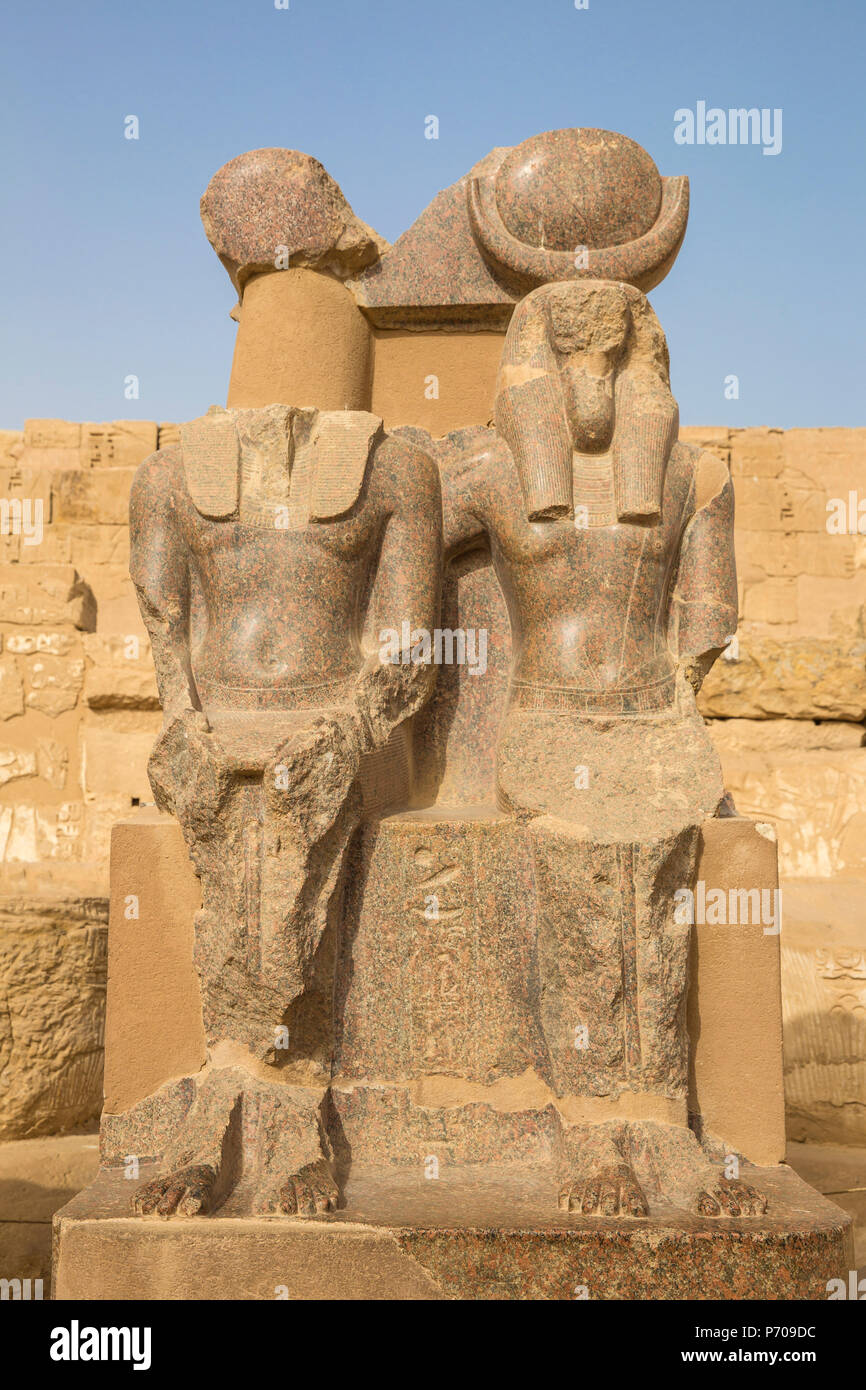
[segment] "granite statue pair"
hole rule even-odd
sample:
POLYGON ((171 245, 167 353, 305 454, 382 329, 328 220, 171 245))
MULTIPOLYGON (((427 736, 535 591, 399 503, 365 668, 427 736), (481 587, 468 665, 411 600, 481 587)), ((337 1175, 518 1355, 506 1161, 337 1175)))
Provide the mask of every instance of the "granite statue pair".
POLYGON ((718 459, 679 443, 663 333, 642 291, 621 282, 582 279, 539 287, 518 303, 507 334, 496 392, 495 428, 470 428, 437 440, 412 427, 385 434, 378 418, 360 411, 324 412, 298 404, 211 411, 140 468, 131 501, 132 571, 152 643, 166 721, 150 762, 157 804, 180 819, 203 890, 195 946, 209 1052, 193 1102, 155 1178, 134 1196, 140 1214, 207 1213, 242 1186, 249 1211, 314 1215, 341 1202, 330 1101, 336 1028, 334 983, 348 851, 365 816, 380 813, 383 766, 392 808, 412 803, 406 727, 433 690, 437 670, 410 651, 383 661, 377 634, 437 629, 443 563, 486 535, 510 617, 513 651, 509 704, 498 741, 498 799, 526 836, 534 871, 538 1057, 532 1060, 556 1104, 562 1139, 554 1203, 585 1215, 645 1216, 655 1198, 708 1215, 758 1215, 767 1203, 748 1183, 727 1178, 688 1127, 686 1005, 690 929, 676 921, 674 894, 694 879, 701 823, 726 809, 720 767, 694 702, 700 682, 736 627, 732 486, 718 459))

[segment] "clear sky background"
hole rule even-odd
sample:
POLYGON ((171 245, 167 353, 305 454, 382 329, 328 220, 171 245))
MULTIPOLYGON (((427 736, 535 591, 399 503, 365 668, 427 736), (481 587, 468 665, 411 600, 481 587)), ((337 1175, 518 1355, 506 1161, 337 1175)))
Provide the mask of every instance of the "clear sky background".
POLYGON ((270 0, 4 0, 2 24, 2 211, 3 283, 0 427, 20 429, 26 417, 185 419, 225 399, 235 333, 232 286, 206 241, 198 216, 199 195, 218 166, 247 149, 270 145, 297 148, 321 159, 359 215, 392 242, 439 192, 490 150, 557 126, 600 126, 625 133, 646 147, 664 175, 689 174, 692 210, 685 244, 670 276, 650 297, 670 340, 674 389, 685 424, 805 426, 864 425, 864 233, 866 229, 866 0, 593 0, 581 11, 569 0, 291 0, 287 11, 270 0), (675 110, 707 106, 783 108, 783 148, 775 158, 755 146, 680 146, 673 141, 675 110), (124 400, 124 378, 132 372, 140 378, 140 400, 124 400), (725 400, 724 378, 739 376, 740 399, 725 400), (140 140, 124 139, 124 117, 140 120, 140 140), (424 139, 424 119, 439 116, 440 139, 424 139))

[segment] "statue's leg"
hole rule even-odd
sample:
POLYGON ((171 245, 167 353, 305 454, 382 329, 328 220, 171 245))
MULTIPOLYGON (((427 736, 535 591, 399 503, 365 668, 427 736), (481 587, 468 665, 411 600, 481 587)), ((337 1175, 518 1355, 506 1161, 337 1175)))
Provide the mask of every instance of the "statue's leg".
POLYGON ((261 796, 259 788, 253 780, 235 778, 221 815, 206 841, 200 840, 192 846, 192 856, 201 881, 203 903, 195 922, 195 962, 200 981, 206 1041, 210 1050, 227 1041, 242 1043, 251 1010, 255 1019, 258 1003, 259 889, 262 833, 261 796))
POLYGON ((536 878, 540 1022, 549 1057, 549 1082, 558 1096, 562 1127, 560 1207, 588 1214, 645 1216, 647 1204, 624 1144, 623 1103, 640 1068, 640 1040, 637 1015, 636 946, 633 924, 624 911, 630 897, 621 890, 629 861, 623 846, 594 843, 580 828, 550 815, 528 822, 536 878))
POLYGON ((688 1044, 686 1009, 691 925, 678 910, 677 890, 694 886, 700 827, 692 824, 656 841, 638 844, 594 842, 571 825, 545 816, 528 824, 536 869, 541 1022, 550 1060, 550 1080, 558 1095, 563 1124, 561 1206, 584 1213, 646 1215, 648 1194, 705 1215, 753 1215, 766 1209, 766 1201, 749 1183, 726 1177, 708 1157, 687 1124, 688 1044))
POLYGON ((360 819, 360 799, 354 788, 333 824, 313 844, 303 841, 280 805, 268 794, 261 779, 238 779, 226 803, 218 830, 208 842, 195 845, 194 858, 201 879, 203 904, 196 921, 195 959, 201 985, 205 1033, 210 1051, 245 1050, 257 1061, 278 1069, 304 1064, 308 1076, 317 1070, 325 1083, 330 1077, 333 1026, 332 1011, 333 977, 345 853, 360 819))
MULTIPOLYGON (((687 1108, 689 1043, 686 1016, 691 934, 694 929, 675 894, 679 888, 695 889, 701 826, 692 823, 673 836, 633 847, 632 876, 637 948, 637 1010, 641 1042, 640 1089, 644 1095, 669 1098, 687 1108)), ((738 1176, 739 1158, 728 1155, 729 1175, 705 1152, 684 1116, 673 1124, 645 1109, 628 1125, 627 1148, 647 1192, 704 1216, 759 1215, 767 1209, 766 1197, 738 1176)))
POLYGON ((333 1208, 339 1197, 325 1121, 333 1035, 331 1008, 343 858, 359 817, 359 799, 353 791, 334 824, 315 844, 301 843, 278 805, 264 793, 261 779, 236 778, 208 835, 198 835, 191 850, 202 885, 202 908, 196 918, 195 959, 201 986, 209 1062, 198 1081, 195 1101, 163 1161, 163 1173, 136 1193, 135 1208, 141 1213, 192 1215, 214 1210, 241 1181, 251 1209, 304 1215, 333 1208))
POLYGON ((342 912, 343 872, 347 851, 360 820, 360 789, 353 787, 334 820, 315 841, 298 834, 293 818, 265 785, 262 806, 258 933, 258 999, 245 1027, 244 1040, 261 1067, 256 1085, 257 1093, 260 1173, 256 1201, 259 1208, 304 1216, 335 1208, 339 1200, 339 1189, 326 1121, 334 1045, 334 981, 342 912), (290 1074, 292 1086, 268 1085, 260 1072, 272 1068, 276 1082, 290 1074))

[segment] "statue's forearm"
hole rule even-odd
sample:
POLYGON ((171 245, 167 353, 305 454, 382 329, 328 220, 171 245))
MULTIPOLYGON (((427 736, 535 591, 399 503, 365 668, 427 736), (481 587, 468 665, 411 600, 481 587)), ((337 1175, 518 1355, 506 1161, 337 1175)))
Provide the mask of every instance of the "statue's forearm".
POLYGON ((160 605, 138 584, 136 588, 142 618, 150 638, 159 694, 166 721, 186 708, 199 708, 191 671, 187 624, 180 609, 174 614, 168 605, 160 605))

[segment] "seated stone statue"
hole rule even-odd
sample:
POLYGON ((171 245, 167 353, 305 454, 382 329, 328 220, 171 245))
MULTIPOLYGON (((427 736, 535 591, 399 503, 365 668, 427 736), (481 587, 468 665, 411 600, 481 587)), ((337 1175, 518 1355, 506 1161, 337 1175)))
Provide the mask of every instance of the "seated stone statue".
MULTIPOLYGON (((272 406, 212 411, 182 429, 180 445, 161 450, 140 466, 131 498, 132 574, 153 648, 165 723, 151 759, 150 775, 158 806, 178 815, 202 884, 203 907, 196 920, 196 963, 200 978, 209 1061, 158 1177, 136 1193, 137 1212, 189 1215, 214 1209, 242 1181, 246 1210, 307 1214, 332 1208, 338 1195, 323 1115, 333 1042, 333 973, 344 857, 362 810, 365 769, 429 692, 434 671, 416 662, 382 663, 377 649, 365 654, 361 631, 371 595, 381 624, 401 630, 435 626, 441 572, 441 506, 437 471, 427 456, 384 433, 379 419, 363 412, 272 406)), ((399 795, 399 749, 390 762, 392 784, 399 795)))
POLYGON ((495 432, 470 428, 433 444, 442 468, 447 548, 455 555, 485 532, 510 617, 513 653, 509 703, 498 741, 497 800, 526 826, 534 862, 537 922, 538 1014, 545 1047, 544 1079, 554 1092, 565 1135, 561 1206, 585 1213, 643 1215, 648 1195, 710 1215, 760 1213, 765 1199, 747 1184, 720 1176, 688 1127, 686 1001, 690 927, 678 920, 676 891, 693 883, 701 823, 726 809, 719 762, 694 701, 702 679, 737 625, 737 600, 733 545, 733 491, 726 467, 717 458, 677 442, 678 410, 669 390, 667 348, 661 328, 643 294, 627 285, 585 281, 541 287, 520 302, 509 327, 497 386, 495 432))
POLYGON ((236 291, 238 331, 227 399, 140 467, 131 500, 132 570, 154 654, 165 719, 149 768, 159 808, 140 807, 113 831, 106 1069, 100 1176, 56 1217, 54 1292, 60 1298, 444 1299, 825 1298, 831 1277, 851 1271, 850 1219, 785 1168, 778 937, 752 922, 689 924, 701 888, 749 902, 778 883, 772 827, 736 817, 694 697, 737 622, 732 483, 721 460, 680 443, 664 335, 644 295, 671 267, 686 228, 688 180, 662 177, 645 150, 609 130, 545 131, 511 150, 498 147, 435 199, 392 248, 358 219, 321 163, 295 150, 251 150, 217 170, 200 203, 206 232, 236 291))

